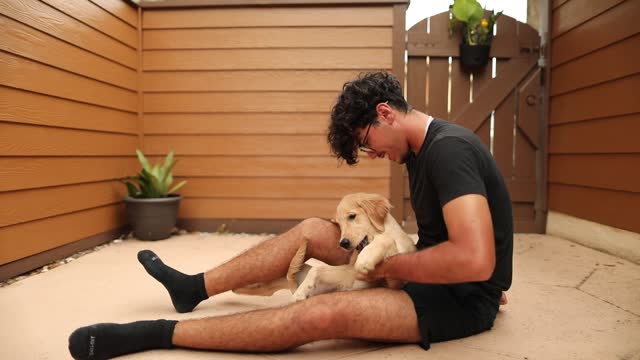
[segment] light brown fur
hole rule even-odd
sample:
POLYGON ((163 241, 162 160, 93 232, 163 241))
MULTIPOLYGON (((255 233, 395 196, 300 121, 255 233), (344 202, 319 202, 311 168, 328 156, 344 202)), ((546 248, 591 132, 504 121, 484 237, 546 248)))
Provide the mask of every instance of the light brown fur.
POLYGON ((352 255, 348 265, 334 266, 325 265, 312 267, 304 263, 307 243, 303 244, 292 259, 286 277, 274 280, 270 282, 253 284, 233 291, 242 294, 268 296, 281 289, 289 289, 293 294, 294 299, 299 300, 323 293, 367 288, 384 285, 388 287, 399 288, 404 283, 388 279, 384 282, 377 282, 373 283, 356 280, 357 273, 365 274, 375 268, 378 263, 391 256, 401 253, 414 252, 416 249, 411 239, 402 229, 390 213, 391 205, 387 199, 377 194, 356 193, 345 196, 337 206, 335 221, 339 224, 341 231, 340 241, 346 246, 345 251, 351 251, 352 255), (370 242, 359 254, 355 249, 366 238, 370 242))

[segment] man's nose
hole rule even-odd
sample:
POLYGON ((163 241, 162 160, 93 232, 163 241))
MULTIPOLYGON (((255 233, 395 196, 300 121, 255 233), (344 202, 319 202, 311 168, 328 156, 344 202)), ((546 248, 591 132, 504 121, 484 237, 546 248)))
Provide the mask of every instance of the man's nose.
POLYGON ((345 238, 341 239, 341 240, 339 244, 340 246, 341 247, 348 250, 350 248, 350 244, 351 244, 349 240, 345 238))

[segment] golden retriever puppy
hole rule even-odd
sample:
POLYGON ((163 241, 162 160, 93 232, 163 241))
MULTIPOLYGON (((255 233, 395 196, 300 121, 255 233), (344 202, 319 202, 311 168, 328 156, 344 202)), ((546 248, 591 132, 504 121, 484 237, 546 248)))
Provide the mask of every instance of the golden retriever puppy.
POLYGON ((372 283, 355 279, 358 273, 365 274, 374 269, 376 265, 388 257, 401 253, 415 252, 416 248, 412 240, 389 213, 391 206, 387 199, 377 194, 356 193, 347 195, 338 204, 335 220, 341 228, 339 246, 346 251, 353 252, 348 265, 336 266, 327 265, 311 267, 305 263, 306 243, 301 246, 292 260, 286 277, 265 283, 258 283, 233 291, 240 294, 261 295, 270 295, 281 289, 291 289, 294 300, 300 300, 323 293, 367 288, 384 285, 395 288, 402 286, 402 282, 390 280, 372 283))

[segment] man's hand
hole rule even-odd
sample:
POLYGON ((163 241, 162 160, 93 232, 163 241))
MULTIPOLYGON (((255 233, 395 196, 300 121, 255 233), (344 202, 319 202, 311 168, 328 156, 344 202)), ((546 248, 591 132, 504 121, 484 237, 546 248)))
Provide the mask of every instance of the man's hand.
POLYGON ((355 278, 358 280, 370 282, 385 278, 386 261, 382 261, 372 270, 366 273, 358 272, 355 278))

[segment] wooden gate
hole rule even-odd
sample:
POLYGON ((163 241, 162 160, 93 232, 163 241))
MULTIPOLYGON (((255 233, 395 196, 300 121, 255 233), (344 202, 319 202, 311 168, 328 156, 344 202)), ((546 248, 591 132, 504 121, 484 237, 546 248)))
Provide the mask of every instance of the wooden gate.
MULTIPOLYGON (((495 78, 493 74, 491 61, 482 72, 470 74, 462 71, 458 58, 460 37, 456 34, 450 38, 448 33, 449 11, 423 20, 408 30, 407 99, 413 107, 435 117, 452 121, 473 130, 491 150, 509 188, 513 203, 514 227, 515 232, 544 232, 544 212, 539 207, 543 202, 540 192, 542 188, 541 177, 544 161, 540 149, 542 129, 541 72, 537 64, 539 56, 540 37, 535 29, 508 16, 501 16, 496 23, 496 34, 492 43, 491 56, 495 66, 495 78)), ((403 184, 405 225, 410 230, 415 224, 415 217, 410 205, 408 179, 405 170, 403 184)))

